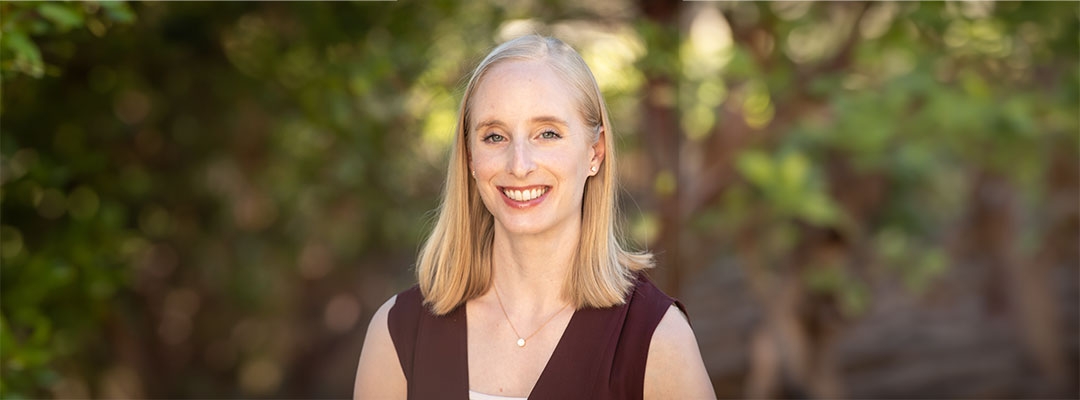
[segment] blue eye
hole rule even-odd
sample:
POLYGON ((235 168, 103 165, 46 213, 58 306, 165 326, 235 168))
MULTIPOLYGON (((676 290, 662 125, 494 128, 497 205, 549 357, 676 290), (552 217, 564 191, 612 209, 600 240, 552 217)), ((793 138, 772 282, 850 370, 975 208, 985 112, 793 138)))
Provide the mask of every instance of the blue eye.
POLYGON ((541 137, 544 139, 557 139, 562 137, 557 133, 553 131, 548 130, 541 133, 541 137))
POLYGON ((483 138, 483 141, 489 143, 494 143, 503 142, 506 138, 502 136, 497 134, 492 133, 483 138))

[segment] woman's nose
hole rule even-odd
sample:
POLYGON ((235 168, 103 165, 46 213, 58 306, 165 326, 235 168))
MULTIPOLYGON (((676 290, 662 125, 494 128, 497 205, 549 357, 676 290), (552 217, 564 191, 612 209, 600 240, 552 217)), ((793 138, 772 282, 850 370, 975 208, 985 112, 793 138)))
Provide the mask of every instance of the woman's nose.
POLYGON ((523 178, 537 168, 533 158, 533 150, 530 143, 526 140, 524 141, 515 141, 512 146, 512 154, 509 167, 509 172, 516 177, 523 178))

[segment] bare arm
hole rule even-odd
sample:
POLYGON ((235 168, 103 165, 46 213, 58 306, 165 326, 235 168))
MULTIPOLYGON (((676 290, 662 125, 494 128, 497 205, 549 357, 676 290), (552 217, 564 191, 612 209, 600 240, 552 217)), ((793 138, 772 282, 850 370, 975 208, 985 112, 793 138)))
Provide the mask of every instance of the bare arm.
POLYGON ((390 336, 387 320, 389 311, 396 301, 396 295, 382 305, 374 315, 369 325, 360 357, 355 380, 353 398, 358 400, 363 399, 405 399, 407 392, 406 379, 400 366, 395 347, 390 336))
POLYGON ((673 305, 668 310, 655 330, 651 340, 645 372, 644 399, 666 399, 670 398, 689 399, 715 399, 716 397, 704 366, 694 333, 685 317, 679 309, 673 305))

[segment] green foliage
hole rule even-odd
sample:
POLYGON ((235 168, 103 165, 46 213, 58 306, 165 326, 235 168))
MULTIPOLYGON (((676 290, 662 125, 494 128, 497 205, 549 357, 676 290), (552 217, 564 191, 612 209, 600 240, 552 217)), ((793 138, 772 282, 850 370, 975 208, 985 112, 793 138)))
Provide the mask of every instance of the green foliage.
POLYGON ((0 39, 0 81, 10 79, 19 73, 39 78, 46 74, 47 67, 39 47, 32 38, 62 34, 85 27, 96 36, 102 36, 109 26, 116 24, 128 24, 134 21, 134 14, 126 3, 118 1, 92 2, 8 2, 0 4, 0 31, 3 35, 0 39))
MULTIPOLYGON (((90 164, 78 162, 98 158, 91 154, 75 154, 74 164, 65 164, 60 155, 24 148, 10 133, 10 127, 5 126, 0 137, 5 160, 3 178, 3 223, 0 227, 0 260, 3 276, 0 288, 3 305, 0 327, 0 398, 38 397, 43 393, 39 389, 55 385, 60 378, 55 368, 59 362, 99 343, 101 326, 116 290, 127 284, 116 249, 127 234, 118 230, 116 219, 100 218, 109 214, 100 206, 97 191, 85 185, 72 187, 72 173, 86 173, 90 164), (33 223, 26 218, 26 211, 35 210, 47 223, 33 223), (73 222, 60 228, 50 223, 68 213, 73 222)), ((55 62, 64 62, 64 49, 72 46, 71 42, 53 41, 45 53, 35 40, 55 37, 86 27, 98 37, 113 23, 131 23, 134 17, 127 4, 118 2, 96 3, 8 2, 0 5, 0 24, 3 34, 0 44, 0 79, 18 87, 14 80, 20 74, 42 79, 50 70, 56 76, 55 62)), ((6 92, 2 108, 9 111, 12 106, 6 92)))
POLYGON ((812 171, 809 159, 801 153, 792 152, 776 157, 771 157, 759 151, 750 150, 740 154, 736 162, 739 171, 753 185, 760 190, 768 205, 779 217, 800 219, 817 226, 834 226, 839 221, 839 212, 823 189, 821 179, 812 171))
POLYGON ((816 265, 807 270, 803 278, 811 293, 818 294, 832 295, 837 297, 840 310, 844 316, 854 318, 866 312, 869 306, 870 294, 867 285, 859 279, 844 273, 842 269, 835 266, 824 266, 816 265))
MULTIPOLYGON (((845 244, 860 246, 869 242, 872 258, 916 293, 924 293, 951 262, 942 237, 964 219, 976 176, 988 173, 1004 176, 1023 193, 1025 221, 1044 220, 1043 196, 1054 189, 1046 182, 1054 159, 1077 160, 1080 129, 1074 114, 1080 107, 1076 65, 1078 28, 1076 4, 1053 3, 995 3, 989 7, 952 3, 873 3, 860 15, 861 5, 777 3, 721 5, 735 40, 721 66, 720 88, 709 90, 724 96, 696 96, 686 88, 679 104, 685 111, 683 124, 691 141, 708 144, 711 138, 746 125, 755 138, 731 160, 740 179, 698 216, 697 230, 711 233, 719 243, 741 243, 749 232, 758 232, 762 245, 748 249, 771 266, 781 265, 806 238, 792 224, 835 230, 845 244), (732 109, 741 122, 713 117, 732 109), (794 76, 811 77, 807 82, 794 81, 794 76)), ((834 292, 852 314, 863 309, 864 285, 843 267, 814 265, 812 260, 798 259, 791 266, 809 270, 802 275, 813 290, 834 292)), ((713 76, 689 74, 683 87, 693 89, 716 85, 713 76)), ((699 21, 708 21, 709 7, 699 7, 699 21)), ((740 253, 739 246, 722 246, 720 253, 740 253)), ((684 64, 703 65, 690 51, 684 64)), ((1036 233, 1042 226, 1032 221, 1022 229, 1036 233)), ((689 41, 695 40, 692 24, 689 41)))

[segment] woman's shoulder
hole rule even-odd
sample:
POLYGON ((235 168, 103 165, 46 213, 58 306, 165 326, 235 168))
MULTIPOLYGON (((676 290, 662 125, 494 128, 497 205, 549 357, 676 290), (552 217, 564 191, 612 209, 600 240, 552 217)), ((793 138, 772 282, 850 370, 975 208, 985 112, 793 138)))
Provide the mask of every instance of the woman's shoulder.
POLYGON ((685 315, 672 304, 667 311, 655 330, 649 348, 645 373, 644 398, 715 398, 694 333, 685 315))
POLYGON ((680 301, 670 296, 654 284, 644 271, 636 273, 632 297, 630 303, 631 307, 647 312, 652 315, 658 321, 668 312, 669 308, 675 308, 687 315, 685 307, 680 301))
POLYGON ((422 300, 418 286, 415 285, 392 296, 382 304, 374 314, 369 325, 355 388, 356 393, 361 393, 361 388, 383 388, 386 384, 380 381, 387 379, 384 372, 371 372, 396 363, 402 369, 392 369, 395 373, 392 377, 405 377, 411 369, 409 362, 412 358, 412 350, 411 341, 415 340, 422 300))
POLYGON ((695 336, 684 307, 681 302, 669 296, 645 277, 641 277, 635 288, 635 302, 639 295, 649 307, 651 317, 657 320, 649 342, 644 388, 645 398, 715 398, 700 353, 695 336))
POLYGON ((392 296, 383 303, 376 311, 373 315, 369 323, 367 336, 369 341, 373 337, 380 342, 385 341, 382 339, 391 339, 384 333, 389 333, 391 325, 390 320, 390 316, 393 311, 400 302, 401 297, 401 293, 392 296))
POLYGON ((386 308, 385 322, 392 338, 396 345, 403 339, 415 337, 418 321, 424 308, 423 303, 423 297, 417 284, 413 286, 398 293, 390 298, 382 308, 386 308))
POLYGON ((399 292, 393 296, 391 298, 388 302, 392 302, 392 308, 417 308, 422 307, 423 301, 423 297, 418 284, 414 284, 413 286, 399 292))
POLYGON ((405 382, 403 370, 386 366, 397 364, 397 355, 390 330, 389 316, 397 303, 399 296, 395 295, 382 304, 373 316, 367 330, 357 369, 356 378, 354 385, 354 398, 403 398, 405 391, 405 382))

